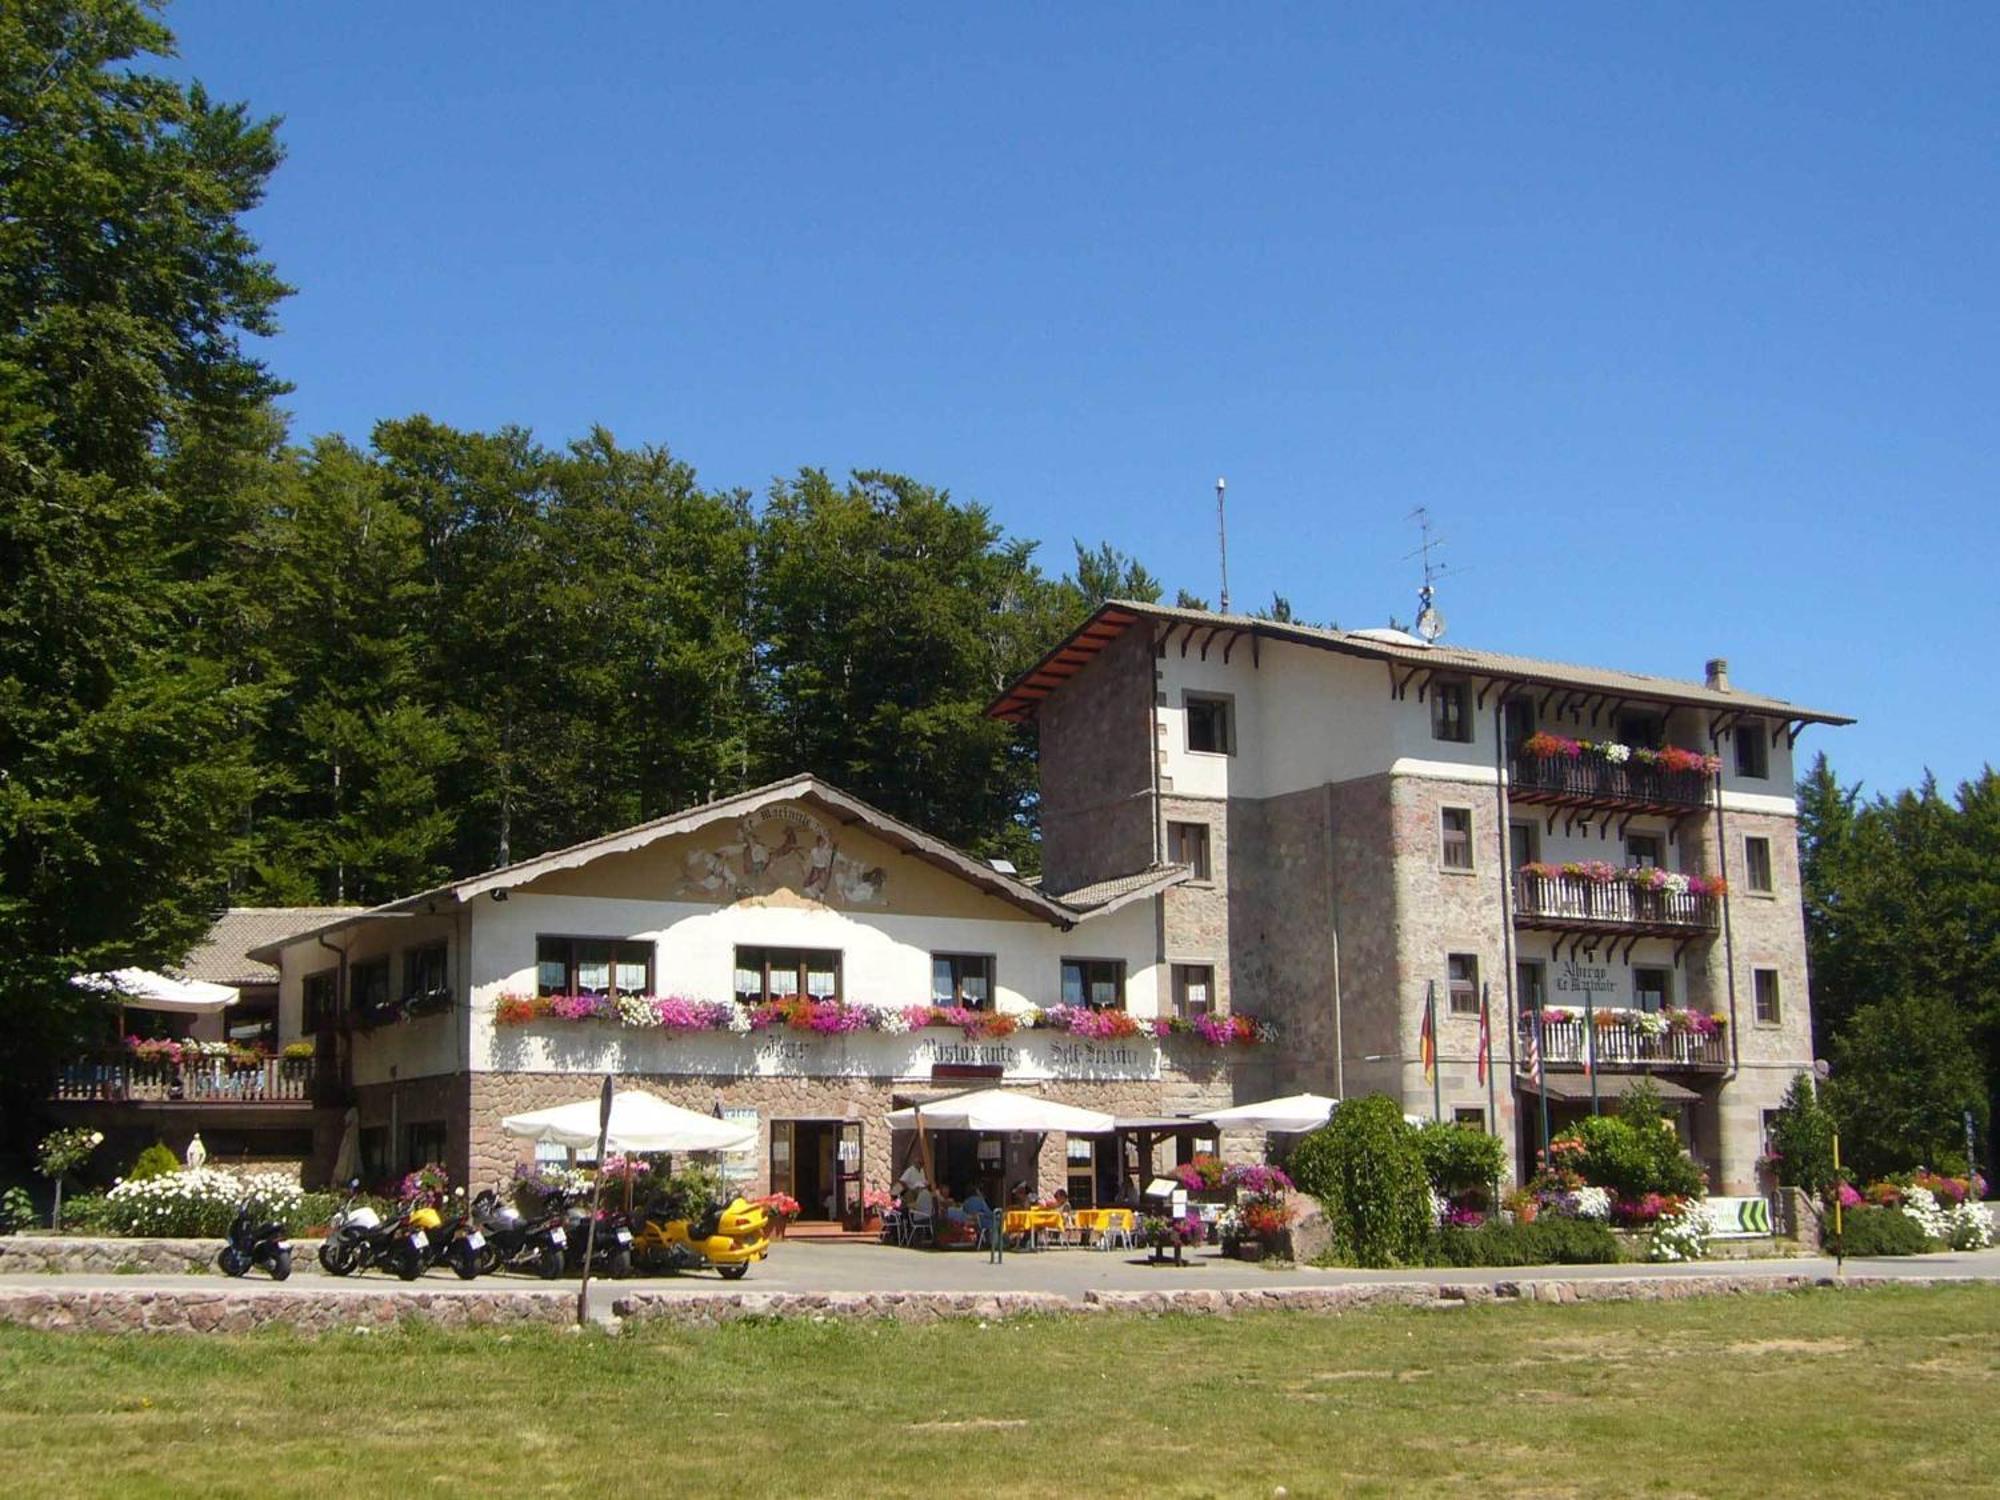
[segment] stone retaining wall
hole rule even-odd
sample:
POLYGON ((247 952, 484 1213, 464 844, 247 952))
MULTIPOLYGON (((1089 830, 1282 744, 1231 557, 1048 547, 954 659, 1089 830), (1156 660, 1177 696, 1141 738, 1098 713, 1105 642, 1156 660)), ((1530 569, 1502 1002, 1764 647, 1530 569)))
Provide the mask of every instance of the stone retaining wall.
POLYGON ((20 1235, 0 1237, 0 1274, 220 1273, 214 1259, 221 1246, 221 1239, 121 1238, 91 1238, 62 1236, 20 1235))
MULTIPOLYGON (((1229 1316, 1244 1312, 1289 1311, 1328 1315, 1376 1307, 1444 1308, 1489 1304, 1683 1300, 1708 1296, 1790 1292, 1811 1288, 1932 1287, 1975 1278, 1854 1276, 1841 1279, 1806 1275, 1742 1276, 1723 1275, 1529 1280, 1488 1283, 1374 1283, 1324 1287, 1276 1287, 1235 1290, 1172 1288, 1142 1291, 1088 1291, 1080 1301, 1052 1293, 632 1293, 613 1300, 615 1318, 701 1328, 746 1319, 885 1320, 908 1323, 1103 1313, 1229 1316)), ((406 1321, 451 1328, 528 1324, 567 1326, 575 1316, 575 1292, 461 1291, 332 1292, 303 1290, 107 1290, 52 1287, 48 1289, 0 1289, 0 1322, 44 1331, 238 1333, 279 1326, 306 1333, 390 1328, 406 1321)))

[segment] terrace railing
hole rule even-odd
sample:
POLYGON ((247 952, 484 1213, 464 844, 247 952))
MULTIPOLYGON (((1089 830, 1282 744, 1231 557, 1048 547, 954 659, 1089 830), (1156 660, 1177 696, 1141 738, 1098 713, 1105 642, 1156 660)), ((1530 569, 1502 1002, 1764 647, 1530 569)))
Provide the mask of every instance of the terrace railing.
POLYGON ((1516 750, 1509 762, 1510 794, 1514 800, 1669 809, 1700 809, 1708 803, 1710 779, 1700 771, 1669 771, 1631 761, 1617 764, 1597 755, 1567 756, 1533 756, 1516 750))
POLYGON ((310 1104, 313 1100, 313 1059, 270 1059, 249 1067, 233 1066, 223 1059, 202 1059, 179 1063, 127 1061, 69 1064, 62 1069, 53 1093, 57 1100, 222 1105, 310 1104))
POLYGON ((1534 874, 1516 871, 1516 918, 1524 924, 1543 927, 1700 933, 1715 931, 1719 924, 1718 899, 1712 893, 1643 888, 1622 879, 1601 882, 1579 876, 1534 874))
MULTIPOLYGON (((1730 1056, 1726 1032, 1718 1028, 1706 1034, 1674 1024, 1659 1032, 1638 1019, 1638 1013, 1620 1009, 1596 1010, 1593 1021, 1586 1021, 1582 1013, 1571 1013, 1564 1019, 1553 1019, 1544 1011, 1541 1033, 1544 1064, 1558 1067, 1581 1066, 1589 1061, 1592 1028, 1596 1038, 1596 1061, 1600 1067, 1621 1069, 1647 1067, 1717 1070, 1728 1068, 1730 1056)), ((1528 1047, 1531 1021, 1523 1018, 1520 1046, 1524 1056, 1528 1047)))

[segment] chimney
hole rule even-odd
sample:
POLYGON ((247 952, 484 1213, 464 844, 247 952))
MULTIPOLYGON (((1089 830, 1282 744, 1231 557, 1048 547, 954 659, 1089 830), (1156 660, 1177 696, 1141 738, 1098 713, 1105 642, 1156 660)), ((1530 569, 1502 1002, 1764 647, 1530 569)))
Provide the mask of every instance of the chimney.
POLYGON ((1706 661, 1705 674, 1706 687, 1710 690, 1720 692, 1731 692, 1728 671, 1728 662, 1726 658, 1713 658, 1706 661))

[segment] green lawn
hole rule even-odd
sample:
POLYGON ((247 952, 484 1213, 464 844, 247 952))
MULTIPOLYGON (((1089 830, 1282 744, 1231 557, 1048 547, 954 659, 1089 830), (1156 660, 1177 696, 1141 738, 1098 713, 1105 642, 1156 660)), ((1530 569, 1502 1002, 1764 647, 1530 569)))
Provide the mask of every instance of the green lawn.
POLYGON ((1272 1495, 1455 1493, 1478 1489, 1550 1495, 1976 1494, 2000 1482, 2000 1288, 1980 1286, 1617 1304, 1148 1320, 1085 1317, 994 1325, 764 1324, 701 1332, 332 1335, 324 1339, 42 1335, 0 1328, 0 1445, 17 1493, 41 1495, 618 1495, 1272 1495))

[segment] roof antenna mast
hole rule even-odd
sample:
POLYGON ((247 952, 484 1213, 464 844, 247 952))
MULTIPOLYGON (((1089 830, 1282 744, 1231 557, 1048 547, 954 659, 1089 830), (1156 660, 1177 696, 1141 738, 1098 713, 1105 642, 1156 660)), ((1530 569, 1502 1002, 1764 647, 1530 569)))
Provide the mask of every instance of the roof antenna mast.
POLYGON ((1230 603, 1227 568, 1226 526, 1225 507, 1226 478, 1218 477, 1215 486, 1217 505, 1219 547, 1221 570, 1220 613, 1229 614, 1230 603))
POLYGON ((1435 581, 1451 571, 1446 567, 1433 561, 1433 550, 1442 548, 1446 539, 1433 537, 1427 507, 1419 505, 1405 518, 1417 521, 1422 539, 1419 548, 1406 555, 1406 559, 1421 556, 1423 581, 1419 591, 1419 608, 1415 623, 1415 633, 1427 643, 1433 644, 1445 634, 1446 623, 1442 613, 1435 606, 1435 581))

